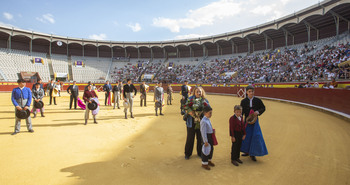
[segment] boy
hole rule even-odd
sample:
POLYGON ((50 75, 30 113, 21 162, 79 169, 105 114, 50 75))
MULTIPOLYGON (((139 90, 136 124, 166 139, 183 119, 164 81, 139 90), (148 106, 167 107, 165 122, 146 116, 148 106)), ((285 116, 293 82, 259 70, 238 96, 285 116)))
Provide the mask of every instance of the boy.
POLYGON ((239 159, 240 155, 240 149, 242 144, 242 140, 244 140, 246 136, 245 125, 245 123, 242 116, 242 108, 240 105, 236 105, 235 107, 234 105, 234 114, 229 120, 229 126, 231 139, 232 143, 231 154, 231 163, 236 166, 239 166, 238 162, 239 163, 244 163, 239 159))
POLYGON ((202 138, 202 142, 205 147, 208 147, 206 146, 210 145, 210 151, 209 155, 205 155, 202 150, 201 156, 202 160, 202 167, 207 170, 210 170, 210 166, 214 167, 216 165, 215 164, 211 162, 212 157, 214 148, 213 147, 213 137, 212 139, 213 129, 210 120, 210 119, 212 115, 212 109, 210 106, 206 106, 203 108, 203 112, 204 116, 202 119, 200 123, 200 130, 202 138))
MULTIPOLYGON (((26 86, 26 82, 22 79, 20 79, 16 82, 18 83, 18 87, 13 89, 11 98, 12 102, 16 109, 20 111, 23 110, 30 110, 30 107, 32 99, 32 94, 31 90, 27 87, 24 86, 26 86)), ((20 132, 21 120, 21 119, 16 116, 15 119, 15 131, 11 134, 14 135, 15 135, 20 132)), ((30 115, 27 119, 26 117, 26 123, 28 131, 29 132, 34 132, 33 128, 32 130, 32 125, 31 118, 30 115)))

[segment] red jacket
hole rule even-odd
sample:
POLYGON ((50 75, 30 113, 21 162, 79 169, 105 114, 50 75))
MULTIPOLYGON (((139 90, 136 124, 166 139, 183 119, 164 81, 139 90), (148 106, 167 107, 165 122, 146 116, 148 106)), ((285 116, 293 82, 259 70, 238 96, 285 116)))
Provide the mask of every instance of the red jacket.
POLYGON ((246 136, 246 123, 244 121, 243 117, 241 117, 241 121, 235 116, 237 115, 233 115, 229 120, 230 136, 233 137, 234 137, 234 131, 242 131, 244 136, 245 134, 246 136))
POLYGON ((84 91, 83 99, 87 102, 92 98, 97 97, 98 99, 98 96, 96 94, 94 90, 88 91, 90 90, 85 90, 87 91, 84 91))

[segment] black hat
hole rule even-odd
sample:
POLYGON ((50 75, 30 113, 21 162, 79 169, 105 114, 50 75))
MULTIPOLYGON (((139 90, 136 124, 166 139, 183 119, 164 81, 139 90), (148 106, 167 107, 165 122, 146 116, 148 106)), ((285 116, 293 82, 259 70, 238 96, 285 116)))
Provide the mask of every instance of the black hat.
POLYGON ((93 110, 97 109, 98 106, 96 102, 94 101, 91 102, 93 103, 88 103, 88 109, 93 110))
POLYGON ((17 110, 16 111, 16 117, 20 118, 21 119, 27 119, 30 115, 30 110, 28 109, 26 110, 22 109, 21 111, 17 110))
POLYGON ((40 109, 44 107, 44 103, 41 101, 37 101, 39 102, 34 101, 34 107, 40 109))

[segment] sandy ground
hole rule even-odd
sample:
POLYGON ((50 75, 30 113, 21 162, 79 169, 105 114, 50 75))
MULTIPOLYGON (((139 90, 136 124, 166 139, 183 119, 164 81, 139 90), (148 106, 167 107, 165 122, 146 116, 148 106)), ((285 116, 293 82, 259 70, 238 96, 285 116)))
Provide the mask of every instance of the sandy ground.
MULTIPOLYGON (((295 105, 264 100, 267 110, 260 118, 260 122, 269 153, 269 155, 258 158, 258 162, 254 162, 246 157, 241 157, 244 163, 238 167, 234 166, 230 163, 230 154, 231 146, 228 128, 228 121, 233 112, 233 106, 240 103, 240 98, 228 96, 209 95, 208 98, 214 110, 212 120, 213 127, 216 128, 219 145, 215 147, 213 161, 217 165, 208 171, 201 168, 201 159, 195 155, 188 160, 184 160, 184 148, 186 133, 185 123, 179 113, 179 95, 176 95, 173 105, 164 107, 165 116, 156 118, 152 101, 153 93, 148 96, 148 107, 140 107, 138 95, 135 101, 134 119, 125 120, 122 110, 114 110, 110 107, 101 106, 101 110, 98 116, 98 124, 93 124, 91 119, 85 127, 83 118, 84 112, 80 110, 68 110, 69 99, 67 95, 63 93, 63 97, 58 98, 58 105, 45 106, 45 118, 38 117, 33 120, 34 133, 27 133, 24 120, 22 124, 21 133, 14 136, 9 135, 14 131, 14 109, 10 100, 10 93, 2 93, 0 99, 1 103, 0 112, 0 184, 4 185, 21 184, 63 184, 67 185, 98 184, 251 184, 326 184, 350 184, 350 123, 328 114, 295 105)), ((104 101, 104 93, 99 93, 100 101, 104 101)), ((48 97, 43 100, 48 105, 48 97)))

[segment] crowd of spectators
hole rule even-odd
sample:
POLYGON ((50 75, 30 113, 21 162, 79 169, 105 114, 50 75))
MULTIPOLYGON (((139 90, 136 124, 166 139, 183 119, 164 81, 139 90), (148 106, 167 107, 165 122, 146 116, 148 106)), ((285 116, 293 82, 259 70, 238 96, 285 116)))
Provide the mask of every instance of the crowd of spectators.
POLYGON ((140 61, 142 65, 139 64, 130 66, 126 65, 120 69, 116 69, 112 72, 114 80, 130 78, 137 82, 142 80, 141 78, 142 74, 154 74, 152 81, 165 81, 175 83, 181 83, 186 80, 190 83, 202 84, 200 83, 215 84, 248 83, 296 82, 311 82, 323 80, 340 79, 350 79, 350 43, 335 46, 329 46, 325 45, 322 49, 316 50, 316 46, 306 47, 300 50, 292 49, 285 49, 284 51, 276 50, 268 52, 256 54, 251 54, 244 57, 236 57, 220 58, 205 60, 202 62, 191 64, 181 64, 169 66, 169 62, 155 61, 151 62, 140 61))

